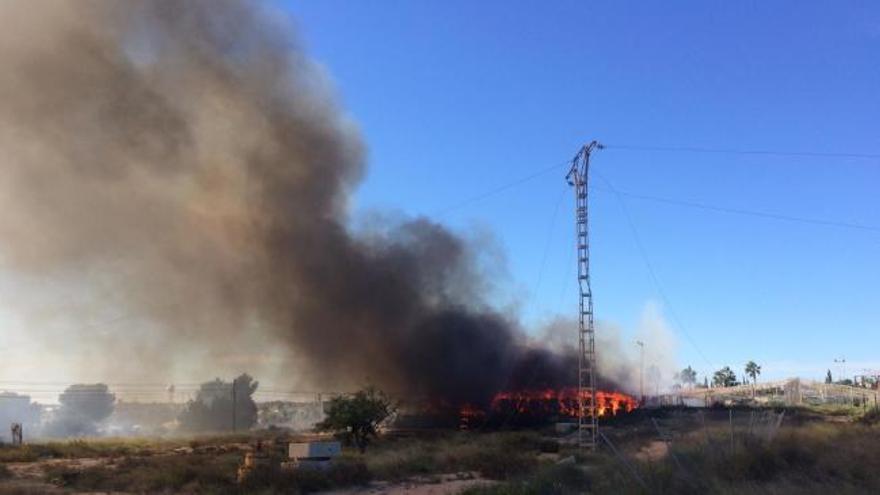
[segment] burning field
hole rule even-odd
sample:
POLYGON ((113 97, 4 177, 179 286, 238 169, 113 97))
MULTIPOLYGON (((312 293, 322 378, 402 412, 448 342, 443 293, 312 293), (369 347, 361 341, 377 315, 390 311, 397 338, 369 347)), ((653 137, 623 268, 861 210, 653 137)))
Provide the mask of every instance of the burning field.
MULTIPOLYGON (((579 410, 578 389, 570 387, 558 390, 549 389, 512 392, 503 392, 496 394, 491 403, 492 410, 511 410, 523 414, 539 414, 556 415, 566 418, 578 418, 579 410)), ((628 413, 638 407, 638 402, 634 397, 618 392, 596 391, 596 409, 599 417, 614 416, 620 413, 628 413)), ((584 391, 581 400, 587 403, 590 398, 584 391)))
MULTIPOLYGON (((565 422, 576 421, 579 416, 578 390, 575 386, 558 389, 507 391, 495 394, 488 406, 484 408, 466 404, 459 409, 460 426, 465 429, 486 426, 502 427, 507 426, 537 426, 553 422, 565 422)), ((638 400, 627 394, 618 392, 596 391, 596 413, 601 419, 631 412, 638 407, 638 400)), ((585 415, 589 415, 586 405, 591 401, 589 395, 584 391, 582 401, 585 405, 585 415)))

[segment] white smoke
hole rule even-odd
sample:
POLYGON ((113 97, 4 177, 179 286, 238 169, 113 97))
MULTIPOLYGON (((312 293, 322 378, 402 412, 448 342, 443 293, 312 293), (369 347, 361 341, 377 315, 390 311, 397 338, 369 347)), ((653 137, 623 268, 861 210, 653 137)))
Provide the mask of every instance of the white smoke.
MULTIPOLYGON (((643 371, 645 394, 650 395, 669 391, 675 383, 675 376, 679 369, 677 358, 677 341, 657 303, 650 301, 644 305, 637 326, 628 329, 607 320, 596 321, 596 348, 599 373, 599 388, 618 389, 634 395, 640 393, 640 375, 643 371), (644 367, 642 361, 641 349, 636 342, 644 343, 644 367)), ((556 350, 573 350, 577 344, 577 320, 566 317, 558 317, 545 326, 538 339, 556 350)))

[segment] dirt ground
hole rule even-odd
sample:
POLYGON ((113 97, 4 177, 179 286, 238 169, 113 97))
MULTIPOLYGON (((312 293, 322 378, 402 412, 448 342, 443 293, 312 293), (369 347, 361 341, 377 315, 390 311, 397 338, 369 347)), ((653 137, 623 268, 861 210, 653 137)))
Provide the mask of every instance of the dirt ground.
POLYGON ((466 489, 478 486, 484 486, 495 484, 495 481, 474 477, 474 473, 457 473, 434 476, 429 478, 414 478, 401 483, 374 482, 367 486, 326 492, 321 495, 402 495, 406 494, 417 495, 451 495, 459 493, 466 489))
MULTIPOLYGON (((477 473, 454 473, 425 477, 415 477, 402 482, 375 481, 366 486, 321 492, 322 495, 453 495, 471 487, 495 484, 495 481, 480 478, 477 473)), ((45 474, 48 469, 60 467, 79 469, 113 465, 113 458, 78 458, 76 459, 54 459, 31 462, 23 462, 7 463, 6 466, 12 474, 12 478, 0 481, 0 495, 10 494, 23 495, 40 494, 55 495, 75 493, 93 493, 91 492, 73 492, 58 487, 45 480, 45 474)), ((112 495, 112 492, 100 492, 101 494, 112 495)))
POLYGON ((107 458, 78 458, 74 459, 53 459, 30 462, 20 462, 6 463, 5 465, 12 474, 12 478, 0 482, 0 494, 46 494, 50 495, 70 493, 48 482, 45 478, 46 469, 56 467, 64 467, 80 469, 104 465, 111 461, 107 458))
POLYGON ((665 441, 655 440, 649 442, 636 452, 633 457, 640 461, 645 462, 649 461, 654 462, 661 460, 667 456, 669 451, 668 445, 665 441))

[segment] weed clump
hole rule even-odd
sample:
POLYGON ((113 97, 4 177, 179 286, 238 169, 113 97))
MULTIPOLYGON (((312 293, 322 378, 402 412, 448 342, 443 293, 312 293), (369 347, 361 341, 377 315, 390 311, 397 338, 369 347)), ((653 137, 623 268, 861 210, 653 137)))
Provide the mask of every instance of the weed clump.
POLYGON ((866 412, 866 413, 859 418, 859 420, 862 424, 869 425, 875 425, 880 424, 880 407, 874 407, 866 412))

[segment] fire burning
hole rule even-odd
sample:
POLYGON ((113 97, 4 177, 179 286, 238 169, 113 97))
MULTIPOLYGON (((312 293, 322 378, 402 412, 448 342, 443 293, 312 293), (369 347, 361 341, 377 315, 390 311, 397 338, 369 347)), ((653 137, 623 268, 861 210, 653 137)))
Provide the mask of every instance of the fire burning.
MULTIPOLYGON (((553 389, 502 392, 496 394, 492 401, 491 406, 492 410, 513 410, 520 413, 538 412, 576 418, 578 414, 578 389, 574 387, 568 387, 557 390, 553 389)), ((635 398, 624 393, 611 391, 597 391, 597 413, 601 417, 610 415, 614 416, 621 412, 630 412, 639 406, 635 398)), ((584 398, 586 401, 588 395, 584 394, 584 398)))
MULTIPOLYGON (((548 411, 567 418, 576 414, 576 392, 562 388, 576 381, 577 351, 539 339, 502 305, 485 275, 505 268, 483 236, 461 235, 428 218, 378 214, 352 215, 350 196, 366 172, 366 146, 348 116, 338 106, 319 69, 299 47, 295 33, 253 2, 234 0, 151 1, 132 5, 106 0, 60 4, 8 0, 0 3, 0 17, 17 20, 0 34, 0 126, 0 253, 4 271, 22 277, 22 286, 36 288, 18 305, 39 332, 33 337, 72 372, 136 381, 171 382, 186 376, 236 372, 243 367, 267 380, 318 390, 356 390, 368 382, 386 391, 442 402, 454 418, 465 403, 491 414, 500 409, 548 411), (55 281, 60 295, 83 294, 68 311, 45 311, 55 281), (499 390, 544 390, 556 390, 497 394, 499 390)), ((635 401, 608 391, 599 396, 599 415, 633 408, 635 401)), ((613 358, 614 369, 600 377, 601 383, 624 387, 621 360, 613 358)), ((576 322, 558 324, 569 343, 575 342, 576 322)))
MULTIPOLYGON (((497 393, 485 410, 470 404, 463 405, 459 411, 462 427, 467 428, 480 424, 506 422, 519 424, 540 423, 555 419, 562 420, 578 417, 578 389, 574 387, 566 387, 558 389, 553 388, 515 391, 505 391, 497 393)), ((624 393, 613 391, 597 391, 597 412, 600 417, 607 417, 630 412, 639 407, 637 399, 624 393)))

